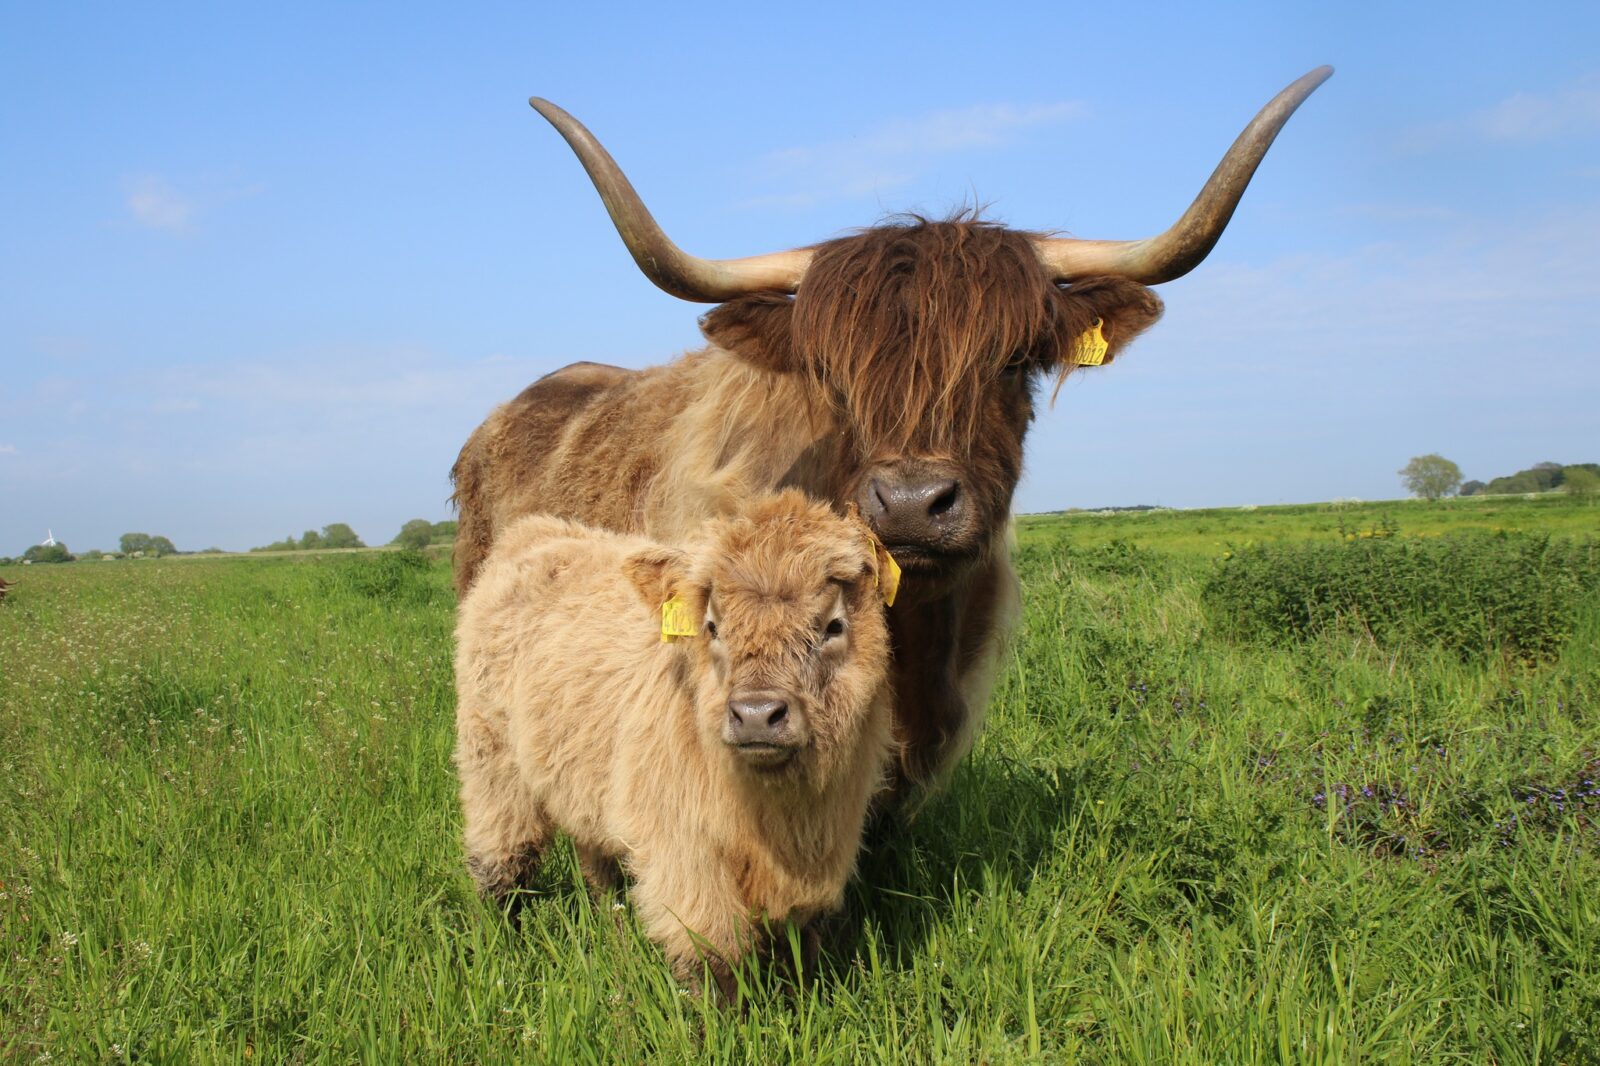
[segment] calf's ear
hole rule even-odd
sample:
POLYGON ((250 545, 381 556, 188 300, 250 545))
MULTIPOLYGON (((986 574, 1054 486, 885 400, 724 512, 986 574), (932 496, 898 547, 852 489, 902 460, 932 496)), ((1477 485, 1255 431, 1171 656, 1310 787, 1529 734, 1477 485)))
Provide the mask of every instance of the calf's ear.
POLYGON ((623 562, 623 570, 638 595, 648 608, 655 609, 671 597, 688 578, 689 558, 685 552, 665 547, 654 547, 632 554, 623 562))
POLYGON ((793 298, 778 293, 759 293, 732 300, 717 307, 699 319, 701 331, 708 340, 759 368, 779 373, 791 372, 799 368, 794 356, 792 328, 793 298))
POLYGON ((1056 324, 1057 330, 1055 368, 1063 376, 1082 363, 1076 356, 1079 351, 1078 338, 1093 332, 1097 320, 1107 347, 1102 362, 1108 363, 1136 337, 1160 318, 1163 308, 1162 301, 1150 288, 1126 279, 1110 277, 1092 277, 1079 280, 1057 290, 1056 324))

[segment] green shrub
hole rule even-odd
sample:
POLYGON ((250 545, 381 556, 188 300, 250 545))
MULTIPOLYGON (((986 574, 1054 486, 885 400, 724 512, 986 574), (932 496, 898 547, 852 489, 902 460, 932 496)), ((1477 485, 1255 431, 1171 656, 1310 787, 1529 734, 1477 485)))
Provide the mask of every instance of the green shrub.
POLYGON ((1581 597, 1600 591, 1600 540, 1554 540, 1544 534, 1503 533, 1418 539, 1371 536, 1340 543, 1266 544, 1243 549, 1225 558, 1203 587, 1203 601, 1212 623, 1240 639, 1277 643, 1303 640, 1337 627, 1364 631, 1382 646, 1396 648, 1415 643, 1442 647, 1467 658, 1503 654, 1525 660, 1552 658, 1572 631, 1581 597))
POLYGON ((348 594, 386 602, 422 605, 428 604, 445 592, 431 577, 429 560, 421 551, 399 550, 332 560, 321 575, 325 591, 337 594, 348 594))
POLYGON ((1061 541, 1043 545, 1025 544, 1019 547, 1015 555, 1015 563, 1019 572, 1094 577, 1143 577, 1165 576, 1171 568, 1170 558, 1165 554, 1119 538, 1105 543, 1077 546, 1061 541))

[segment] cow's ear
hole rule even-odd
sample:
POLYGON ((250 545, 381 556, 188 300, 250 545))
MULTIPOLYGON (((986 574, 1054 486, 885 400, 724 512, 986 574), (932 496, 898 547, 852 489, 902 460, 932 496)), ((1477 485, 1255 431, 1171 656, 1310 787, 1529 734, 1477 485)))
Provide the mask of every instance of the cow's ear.
POLYGON ((793 349, 792 319, 794 302, 792 298, 779 293, 760 293, 734 299, 715 308, 700 318, 700 328, 707 339, 757 367, 779 373, 791 372, 799 368, 793 349))
POLYGON ((1163 308, 1162 301, 1149 287, 1125 279, 1110 277, 1093 277, 1080 280, 1057 290, 1056 370, 1064 375, 1079 365, 1098 365, 1084 360, 1082 353, 1086 350, 1081 339, 1092 335, 1098 320, 1106 348, 1099 362, 1108 363, 1136 337, 1160 318, 1163 308))
POLYGON ((687 580, 689 571, 689 556, 684 552, 666 547, 653 547, 633 554, 623 562, 623 570, 640 599, 653 610, 672 597, 687 580))

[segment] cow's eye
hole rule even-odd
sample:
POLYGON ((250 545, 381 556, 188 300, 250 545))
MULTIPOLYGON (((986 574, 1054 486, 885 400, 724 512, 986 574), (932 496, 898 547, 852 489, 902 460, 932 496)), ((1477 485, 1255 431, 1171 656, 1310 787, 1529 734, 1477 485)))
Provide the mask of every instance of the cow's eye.
POLYGON ((718 633, 718 629, 716 623, 711 620, 707 620, 705 624, 705 630, 708 636, 713 640, 717 639, 718 633))
POLYGON ((1028 363, 1028 351, 1019 349, 1010 356, 1002 371, 1004 376, 1014 376, 1026 370, 1028 363))
POLYGON ((824 629, 825 640, 840 636, 844 633, 845 627, 843 618, 834 618, 828 622, 824 629))

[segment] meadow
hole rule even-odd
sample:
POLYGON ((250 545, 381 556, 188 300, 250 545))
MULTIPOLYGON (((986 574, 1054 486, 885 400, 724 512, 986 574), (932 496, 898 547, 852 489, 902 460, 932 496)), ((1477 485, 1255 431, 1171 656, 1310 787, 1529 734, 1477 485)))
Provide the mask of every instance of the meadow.
POLYGON ((744 1009, 723 1010, 678 988, 622 901, 590 898, 569 849, 559 847, 517 925, 476 898, 461 862, 453 770, 452 606, 447 563, 401 552, 29 566, 0 614, 0 1059, 21 1062, 1150 1062, 1600 1063, 1600 595, 1595 594, 1597 507, 1571 498, 1032 516, 1017 529, 1026 612, 976 748, 941 795, 875 825, 844 915, 831 922, 819 975, 799 992, 755 972, 744 1009), (1303 628, 1260 628, 1312 595, 1303 628))

